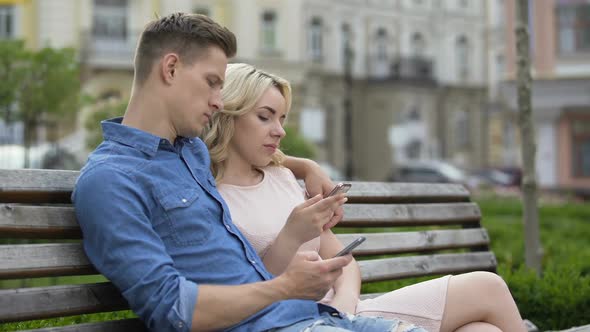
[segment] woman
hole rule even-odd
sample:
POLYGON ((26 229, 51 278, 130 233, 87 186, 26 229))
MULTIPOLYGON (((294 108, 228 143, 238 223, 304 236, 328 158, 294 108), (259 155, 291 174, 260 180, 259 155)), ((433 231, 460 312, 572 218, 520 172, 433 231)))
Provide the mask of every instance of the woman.
MULTIPOLYGON (((255 247, 270 273, 281 274, 297 250, 315 250, 322 258, 333 257, 343 246, 329 229, 323 230, 333 211, 347 200, 343 195, 327 198, 316 196, 307 200, 292 173, 280 165, 283 155, 278 148, 280 141, 285 135, 283 125, 291 105, 291 89, 288 81, 245 64, 230 64, 226 71, 225 86, 222 93, 225 108, 214 115, 204 139, 210 150, 212 167, 220 192, 229 206, 233 220, 255 247)), ((399 318, 423 327, 430 331, 502 331, 521 332, 526 330, 516 306, 504 281, 496 275, 488 272, 477 272, 439 278, 403 288, 370 300, 359 301, 360 273, 357 263, 353 260, 346 268, 331 290, 321 302, 331 305, 342 312, 399 318)))

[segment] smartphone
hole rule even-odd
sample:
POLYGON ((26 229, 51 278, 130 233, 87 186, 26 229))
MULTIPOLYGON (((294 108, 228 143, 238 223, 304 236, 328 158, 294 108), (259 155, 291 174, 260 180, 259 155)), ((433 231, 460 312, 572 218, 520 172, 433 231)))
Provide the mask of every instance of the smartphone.
POLYGON ((348 192, 351 187, 351 184, 349 183, 338 183, 334 188, 326 197, 334 196, 335 195, 348 192))
POLYGON ((348 254, 352 252, 352 250, 358 246, 366 240, 366 238, 362 236, 356 239, 351 243, 334 256, 335 257, 343 256, 348 254))

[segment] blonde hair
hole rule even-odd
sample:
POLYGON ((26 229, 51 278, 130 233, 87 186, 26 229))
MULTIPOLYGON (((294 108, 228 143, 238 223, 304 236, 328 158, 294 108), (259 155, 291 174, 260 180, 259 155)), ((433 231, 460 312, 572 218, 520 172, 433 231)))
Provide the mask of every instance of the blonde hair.
MULTIPOLYGON (((229 143, 234 134, 234 123, 235 119, 251 111, 262 96, 269 88, 276 87, 285 99, 287 114, 290 110, 292 97, 290 84, 285 79, 258 69, 251 65, 240 63, 234 63, 227 66, 224 86, 222 90, 223 110, 214 113, 210 124, 203 133, 203 139, 209 150, 211 161, 211 170, 216 180, 220 180, 223 176, 224 170, 224 163, 227 159, 229 143)), ((278 148, 271 158, 271 165, 280 165, 286 156, 278 148)))

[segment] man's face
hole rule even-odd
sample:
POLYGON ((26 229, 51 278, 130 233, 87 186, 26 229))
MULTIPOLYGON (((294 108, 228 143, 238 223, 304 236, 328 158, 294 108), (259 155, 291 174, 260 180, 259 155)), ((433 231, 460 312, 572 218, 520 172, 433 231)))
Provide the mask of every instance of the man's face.
POLYGON ((228 59, 223 51, 219 48, 215 46, 211 46, 191 65, 180 63, 177 72, 177 78, 174 84, 174 94, 172 97, 173 110, 171 114, 171 122, 178 136, 189 137, 194 137, 199 136, 203 129, 209 122, 213 112, 223 109, 223 105, 221 97, 221 90, 223 86, 228 59))

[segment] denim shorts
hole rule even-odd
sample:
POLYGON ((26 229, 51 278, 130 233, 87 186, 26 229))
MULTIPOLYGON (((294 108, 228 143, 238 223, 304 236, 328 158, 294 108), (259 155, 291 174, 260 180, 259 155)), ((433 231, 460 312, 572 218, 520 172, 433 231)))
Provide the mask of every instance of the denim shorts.
POLYGON ((428 332, 425 330, 415 325, 403 322, 397 319, 387 319, 379 317, 372 317, 349 315, 336 315, 325 312, 318 318, 305 320, 286 327, 270 330, 273 332, 344 332, 348 331, 365 332, 428 332))

